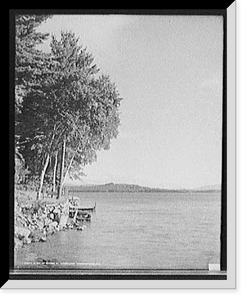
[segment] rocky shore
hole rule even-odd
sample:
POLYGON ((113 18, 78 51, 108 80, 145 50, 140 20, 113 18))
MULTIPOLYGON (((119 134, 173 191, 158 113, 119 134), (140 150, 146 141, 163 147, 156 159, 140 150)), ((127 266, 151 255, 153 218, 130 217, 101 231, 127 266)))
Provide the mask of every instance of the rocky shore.
POLYGON ((15 231, 14 242, 15 250, 27 244, 34 242, 45 242, 48 236, 66 228, 73 228, 69 222, 69 202, 68 200, 64 202, 54 203, 49 203, 45 202, 41 203, 32 202, 28 203, 20 203, 16 202, 15 207, 15 231))

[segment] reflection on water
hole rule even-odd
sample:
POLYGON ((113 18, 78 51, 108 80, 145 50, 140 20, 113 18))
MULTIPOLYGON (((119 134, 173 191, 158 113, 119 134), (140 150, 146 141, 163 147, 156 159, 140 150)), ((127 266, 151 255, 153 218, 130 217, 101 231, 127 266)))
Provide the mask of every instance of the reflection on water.
POLYGON ((204 269, 208 267, 208 263, 219 263, 220 257, 220 193, 151 193, 82 193, 77 195, 81 200, 81 205, 87 207, 97 204, 96 212, 90 213, 92 217, 91 222, 85 222, 86 228, 82 231, 72 230, 62 231, 49 237, 46 243, 33 243, 19 250, 16 255, 16 266, 23 267, 28 266, 45 268, 49 267, 96 268, 161 268, 170 269, 193 268, 204 269))

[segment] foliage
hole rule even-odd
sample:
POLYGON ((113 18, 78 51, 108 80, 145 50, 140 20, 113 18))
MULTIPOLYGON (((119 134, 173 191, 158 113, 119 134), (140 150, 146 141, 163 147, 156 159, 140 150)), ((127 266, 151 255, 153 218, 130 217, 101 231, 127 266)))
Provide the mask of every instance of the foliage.
MULTIPOLYGON (((28 17, 23 16, 16 20, 19 27, 17 32, 18 56, 16 63, 17 74, 16 79, 16 86, 25 86, 25 92, 22 97, 22 101, 19 107, 17 135, 19 148, 32 175, 47 174, 46 179, 51 182, 51 173, 56 174, 52 169, 52 157, 60 151, 64 138, 66 141, 65 174, 69 173, 73 179, 83 174, 83 166, 96 160, 96 152, 101 149, 109 149, 111 138, 117 138, 119 121, 119 107, 121 100, 115 84, 111 82, 109 76, 99 74, 99 70, 93 62, 93 55, 79 45, 77 37, 72 32, 61 32, 60 41, 53 35, 50 46, 51 50, 47 55, 35 49, 35 45, 43 41, 48 35, 35 33, 35 29, 40 22, 44 21, 48 17, 28 17), (32 25, 24 27, 28 22, 32 25), (50 162, 47 167, 48 157, 50 162)), ((43 177, 40 183, 43 184, 43 177)), ((61 161, 58 155, 60 165, 61 161)))
POLYGON ((17 152, 15 155, 15 181, 17 184, 21 184, 26 181, 25 180, 26 175, 30 173, 28 169, 26 169, 24 165, 24 161, 22 156, 21 154, 17 152))
POLYGON ((47 38, 49 34, 43 34, 35 30, 39 25, 51 16, 35 15, 16 15, 16 32, 15 47, 16 51, 15 56, 15 76, 16 98, 16 106, 17 112, 20 105, 21 105, 22 99, 29 87, 35 84, 39 77, 42 77, 43 71, 43 61, 46 55, 41 51, 37 50, 36 46, 44 42, 47 38))

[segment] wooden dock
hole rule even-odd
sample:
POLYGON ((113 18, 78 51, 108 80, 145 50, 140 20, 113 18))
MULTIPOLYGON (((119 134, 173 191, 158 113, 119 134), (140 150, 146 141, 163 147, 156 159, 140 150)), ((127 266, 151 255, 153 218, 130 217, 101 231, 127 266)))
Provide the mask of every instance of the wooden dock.
POLYGON ((70 211, 73 212, 77 210, 82 211, 91 212, 95 212, 96 210, 96 202, 94 206, 95 207, 83 207, 71 205, 69 207, 70 211))
POLYGON ((76 223, 76 221, 85 221, 83 220, 89 221, 91 220, 91 216, 88 212, 83 209, 79 207, 73 207, 71 208, 70 206, 69 213, 69 217, 73 218, 73 222, 76 223))
POLYGON ((72 217, 74 222, 78 219, 84 220, 82 219, 89 220, 91 219, 91 214, 90 216, 89 212, 95 212, 96 208, 96 202, 94 206, 95 207, 82 207, 75 205, 69 205, 69 216, 71 219, 72 217))

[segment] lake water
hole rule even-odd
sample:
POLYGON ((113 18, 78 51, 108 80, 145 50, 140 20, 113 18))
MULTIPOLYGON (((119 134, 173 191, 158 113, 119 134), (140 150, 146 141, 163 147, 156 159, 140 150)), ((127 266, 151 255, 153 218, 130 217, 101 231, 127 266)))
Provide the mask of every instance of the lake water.
POLYGON ((15 267, 39 267, 46 268, 48 265, 40 264, 42 260, 54 262, 53 267, 90 268, 103 269, 107 268, 160 269, 207 269, 209 263, 220 263, 220 216, 221 206, 220 193, 74 193, 81 199, 80 204, 86 207, 92 206, 97 203, 96 212, 92 214, 91 222, 87 222, 84 231, 68 230, 59 232, 49 237, 46 242, 33 243, 22 248, 15 253, 15 267))

